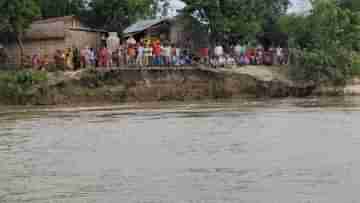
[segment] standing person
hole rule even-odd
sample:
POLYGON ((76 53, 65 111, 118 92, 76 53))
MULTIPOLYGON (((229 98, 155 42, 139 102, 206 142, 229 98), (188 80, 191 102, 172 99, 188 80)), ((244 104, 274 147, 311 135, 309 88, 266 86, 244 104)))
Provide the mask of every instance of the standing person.
POLYGON ((268 57, 269 57, 267 61, 268 63, 268 65, 272 65, 276 64, 276 50, 272 45, 269 49, 268 53, 268 57))
POLYGON ((153 52, 152 48, 149 43, 146 43, 144 50, 144 66, 147 66, 151 65, 152 57, 152 52, 153 52))
POLYGON ((123 48, 121 43, 120 45, 117 52, 118 54, 118 66, 119 68, 122 64, 123 66, 123 48))
POLYGON ((91 51, 89 47, 87 46, 85 49, 85 54, 84 52, 85 56, 85 61, 86 67, 92 66, 91 65, 91 51))
POLYGON ((166 56, 165 51, 164 47, 165 49, 165 44, 164 43, 160 43, 160 50, 161 48, 160 56, 161 54, 160 61, 160 65, 165 65, 165 54, 166 56))
POLYGON ((107 48, 106 47, 107 53, 107 60, 108 58, 107 63, 107 67, 112 67, 113 65, 113 53, 111 49, 107 48))
POLYGON ((119 60, 119 53, 118 55, 119 49, 118 48, 113 52, 112 53, 112 64, 113 66, 112 67, 116 66, 114 67, 119 67, 119 62, 118 64, 119 60))
POLYGON ((98 55, 99 67, 103 67, 102 68, 106 66, 105 58, 106 58, 105 48, 103 47, 99 50, 98 55))
POLYGON ((81 61, 80 59, 81 64, 81 68, 86 68, 87 66, 86 61, 86 57, 87 53, 86 52, 86 48, 82 48, 80 52, 80 57, 81 61))
POLYGON ((126 61, 127 55, 126 46, 123 42, 121 45, 120 43, 119 52, 119 61, 120 59, 119 64, 122 65, 126 65, 126 61))
POLYGON ((73 52, 71 48, 67 48, 65 54, 65 63, 66 69, 72 70, 74 69, 73 58, 73 52))
POLYGON ((232 66, 236 64, 235 60, 232 56, 228 54, 226 57, 226 65, 228 65, 232 66))
POLYGON ((137 49, 137 53, 136 64, 140 66, 143 66, 144 64, 144 49, 145 49, 143 45, 143 43, 139 43, 137 49))
POLYGON ((220 60, 224 53, 224 51, 223 47, 219 44, 218 43, 214 50, 214 52, 216 59, 217 63, 220 63, 220 60))
POLYGON ((281 47, 280 46, 276 48, 276 64, 278 65, 282 65, 283 61, 283 51, 281 47))
POLYGON ((171 65, 171 46, 170 48, 169 44, 165 44, 163 48, 164 60, 164 65, 169 65, 167 66, 171 65))
POLYGON ((128 54, 127 52, 128 58, 128 65, 134 65, 136 60, 136 45, 130 44, 128 48, 128 54))
POLYGON ((245 44, 241 44, 243 45, 240 45, 240 55, 244 55, 245 54, 247 50, 247 46, 245 44))
POLYGON ((76 70, 80 68, 81 68, 80 56, 80 52, 78 48, 74 47, 73 50, 73 58, 74 70, 76 70))
MULTIPOLYGON (((65 56, 64 51, 63 51, 59 49, 56 52, 55 56, 54 57, 56 65, 56 68, 59 70, 65 70, 65 56)), ((40 65, 40 62, 39 63, 40 65)))
POLYGON ((178 66, 181 65, 180 62, 181 52, 181 48, 178 46, 180 45, 176 46, 176 64, 174 64, 178 66))
POLYGON ((154 60, 153 64, 159 66, 157 65, 161 65, 161 48, 160 41, 158 40, 154 42, 153 47, 153 56, 154 60))
POLYGON ((177 65, 176 48, 175 44, 171 44, 171 65, 177 65))
POLYGON ((200 48, 200 51, 201 63, 205 64, 209 64, 209 48, 207 47, 202 47, 204 48, 200 48))
POLYGON ((112 61, 111 54, 111 53, 107 47, 104 47, 103 50, 104 54, 103 52, 104 58, 104 67, 106 67, 106 68, 110 66, 111 64, 111 59, 112 61))
POLYGON ((255 48, 251 48, 249 49, 250 57, 250 64, 252 65, 256 65, 256 49, 255 48))
POLYGON ((126 42, 127 46, 127 63, 128 65, 133 64, 135 64, 136 56, 136 43, 137 43, 133 36, 130 36, 127 40, 126 42))
POLYGON ((256 61, 257 65, 263 65, 263 49, 262 48, 258 48, 256 51, 256 61))
POLYGON ((238 43, 237 43, 234 48, 234 53, 235 59, 238 63, 240 61, 240 57, 242 54, 242 46, 238 43))
POLYGON ((36 54, 33 55, 32 60, 32 68, 37 69, 39 69, 41 61, 40 56, 40 55, 36 53, 36 54))
POLYGON ((95 49, 94 48, 90 48, 90 61, 91 67, 96 67, 96 56, 95 49))

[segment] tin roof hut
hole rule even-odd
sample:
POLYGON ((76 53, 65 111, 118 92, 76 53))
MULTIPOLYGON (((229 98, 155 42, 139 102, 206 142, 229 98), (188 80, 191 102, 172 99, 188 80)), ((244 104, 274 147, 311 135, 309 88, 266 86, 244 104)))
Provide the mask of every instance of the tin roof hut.
POLYGON ((132 36, 138 41, 141 39, 158 39, 163 42, 167 42, 175 44, 183 48, 186 48, 194 50, 201 47, 208 45, 208 36, 206 30, 198 28, 202 28, 201 24, 190 17, 180 15, 172 18, 165 18, 159 19, 145 20, 139 21, 125 29, 123 32, 123 36, 126 38, 132 36))
MULTIPOLYGON (((82 49, 87 46, 97 48, 103 44, 104 37, 107 33, 106 31, 93 29, 86 27, 80 20, 80 19, 74 16, 65 16, 63 17, 59 17, 46 19, 33 22, 25 33, 23 42, 24 44, 24 55, 30 57, 39 52, 43 56, 48 54, 49 60, 53 60, 56 50, 63 50, 74 47, 82 49)), ((20 51, 15 42, 11 41, 5 45, 9 55, 11 63, 19 64, 20 60, 20 51)))

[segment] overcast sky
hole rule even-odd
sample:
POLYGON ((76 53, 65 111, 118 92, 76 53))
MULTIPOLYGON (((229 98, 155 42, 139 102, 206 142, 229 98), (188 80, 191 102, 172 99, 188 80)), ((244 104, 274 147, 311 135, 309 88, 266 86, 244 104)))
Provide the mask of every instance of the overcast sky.
MULTIPOLYGON (((301 12, 308 9, 310 4, 309 4, 308 0, 291 0, 292 6, 289 10, 289 12, 301 12)), ((184 3, 179 0, 172 0, 172 8, 173 12, 184 7, 184 3)))

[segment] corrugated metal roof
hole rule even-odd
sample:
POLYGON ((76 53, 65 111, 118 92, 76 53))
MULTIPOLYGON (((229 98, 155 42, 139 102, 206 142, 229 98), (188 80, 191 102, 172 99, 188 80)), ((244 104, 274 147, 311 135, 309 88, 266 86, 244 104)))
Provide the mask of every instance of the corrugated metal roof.
POLYGON ((139 21, 136 23, 130 26, 123 31, 124 34, 127 34, 139 32, 143 31, 147 29, 164 21, 171 20, 168 18, 162 18, 164 19, 159 19, 145 20, 139 21))

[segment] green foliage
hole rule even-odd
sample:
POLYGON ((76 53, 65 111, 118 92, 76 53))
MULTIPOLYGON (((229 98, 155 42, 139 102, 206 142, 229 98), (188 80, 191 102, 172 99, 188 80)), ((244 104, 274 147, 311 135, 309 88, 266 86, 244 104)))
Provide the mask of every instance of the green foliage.
POLYGON ((288 0, 254 0, 250 1, 246 0, 183 0, 187 5, 184 11, 186 13, 197 17, 202 22, 207 24, 211 33, 212 40, 223 40, 230 35, 235 36, 239 36, 249 40, 254 39, 257 33, 267 29, 272 22, 276 22, 277 18, 286 12, 289 2, 288 0))
POLYGON ((358 52, 357 54, 353 56, 352 65, 351 71, 351 75, 356 76, 358 76, 359 78, 360 74, 360 56, 358 52))
POLYGON ((350 9, 352 11, 358 11, 356 12, 360 11, 360 1, 358 0, 338 0, 338 3, 340 7, 350 9))
POLYGON ((351 67, 352 63, 351 54, 346 50, 337 50, 330 54, 328 50, 314 49, 312 50, 294 51, 290 54, 295 55, 292 61, 292 65, 290 68, 290 73, 293 79, 297 80, 306 81, 312 81, 316 83, 327 82, 332 82, 337 85, 341 85, 345 84, 346 80, 351 76, 351 67))
POLYGON ((65 16, 72 15, 81 16, 85 10, 86 6, 86 1, 84 0, 39 0, 39 4, 41 9, 41 13, 44 18, 53 17, 65 16))
POLYGON ((86 15, 87 15, 90 23, 98 27, 102 27, 110 31, 115 31, 120 32, 132 23, 140 19, 146 18, 150 16, 154 16, 156 11, 154 10, 157 0, 92 0, 89 5, 89 9, 86 15))
POLYGON ((0 96, 3 100, 12 101, 17 104, 22 104, 27 102, 27 98, 32 94, 32 90, 37 86, 47 82, 48 81, 47 72, 31 71, 0 71, 0 90, 1 88, 0 96))
POLYGON ((28 28, 34 18, 40 15, 40 9, 38 5, 38 0, 0 0, 0 22, 1 24, 0 28, 0 32, 5 32, 10 34, 16 38, 16 41, 20 49, 21 56, 23 56, 24 48, 23 49, 22 39, 26 29, 28 28))
POLYGON ((36 0, 0 0, 0 19, 2 19, 3 23, 3 29, 6 29, 14 33, 22 33, 30 24, 35 17, 39 16, 40 12, 40 10, 36 0))
POLYGON ((291 39, 290 45, 292 49, 292 58, 291 62, 294 67, 294 71, 291 71, 294 78, 304 80, 310 80, 316 82, 331 81, 337 84, 345 84, 346 80, 350 77, 353 72, 354 64, 354 56, 360 48, 360 18, 359 14, 348 9, 340 7, 335 0, 318 0, 313 2, 313 8, 309 15, 303 16, 296 16, 292 15, 283 17, 279 20, 279 24, 282 31, 288 33, 291 39))

